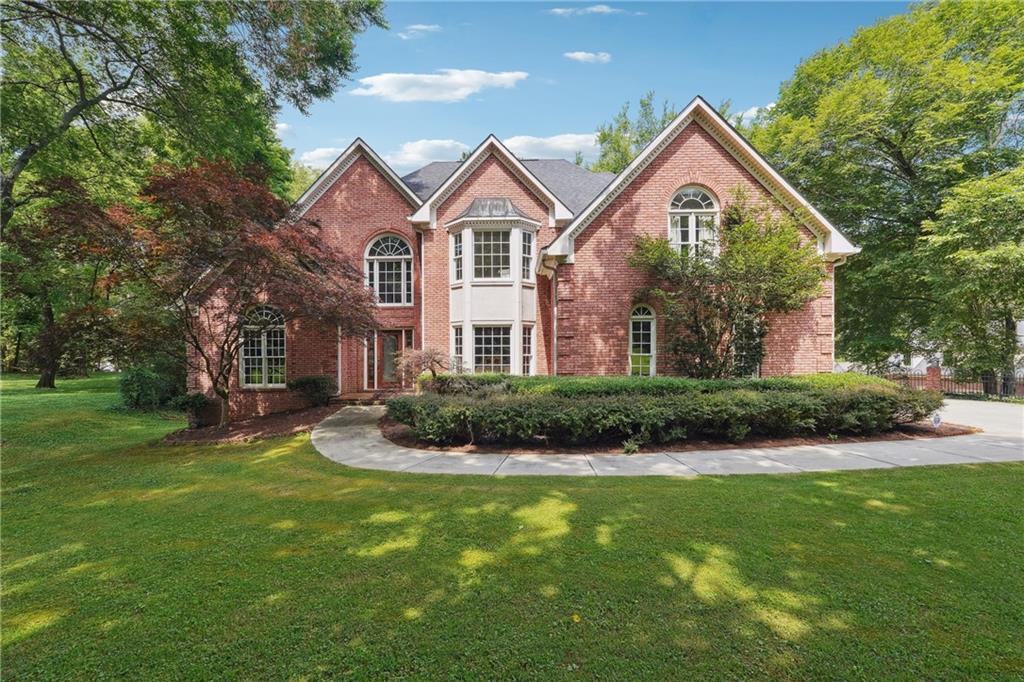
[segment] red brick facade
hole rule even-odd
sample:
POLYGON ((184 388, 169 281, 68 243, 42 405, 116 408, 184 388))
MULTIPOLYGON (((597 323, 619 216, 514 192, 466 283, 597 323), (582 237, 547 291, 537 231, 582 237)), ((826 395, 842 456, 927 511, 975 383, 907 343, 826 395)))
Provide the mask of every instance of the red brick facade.
MULTIPOLYGON (((754 198, 769 199, 768 190, 700 124, 690 123, 575 237, 572 261, 557 265, 553 277, 536 275, 536 292, 535 373, 544 374, 624 374, 628 372, 628 332, 633 293, 641 281, 625 260, 635 235, 667 236, 669 201, 682 186, 695 185, 706 189, 723 205, 738 185, 754 198)), ((449 351, 452 333, 449 234, 445 226, 464 211, 476 197, 507 197, 527 219, 540 223, 535 242, 538 249, 553 242, 569 221, 551 225, 555 211, 551 193, 526 183, 502 154, 490 152, 477 160, 477 167, 431 207, 432 221, 413 223, 409 219, 420 206, 368 149, 355 150, 356 157, 307 208, 306 216, 325 226, 329 244, 361 264, 370 242, 382 234, 394 234, 406 240, 413 252, 413 305, 378 308, 380 330, 411 330, 414 347, 449 351)), ((830 262, 823 294, 798 312, 771 320, 762 372, 767 375, 832 371, 833 355, 833 268, 830 262)), ((288 378, 317 374, 339 377, 342 394, 373 389, 373 377, 367 374, 365 340, 339 339, 335 330, 293 320, 286 325, 288 378)), ((239 389, 236 371, 231 403, 233 419, 299 407, 302 402, 284 389, 239 389)), ((209 390, 201 375, 190 375, 191 390, 209 390)), ((817 239, 810 230, 804 230, 808 240, 817 239)), ((664 335, 658 332, 659 357, 664 335)))

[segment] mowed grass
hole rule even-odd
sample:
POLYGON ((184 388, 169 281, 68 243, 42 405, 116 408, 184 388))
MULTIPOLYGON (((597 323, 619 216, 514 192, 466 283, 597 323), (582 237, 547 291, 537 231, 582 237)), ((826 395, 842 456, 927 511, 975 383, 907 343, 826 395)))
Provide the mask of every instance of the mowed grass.
POLYGON ((1012 463, 823 474, 658 479, 490 478, 387 474, 346 468, 317 456, 306 435, 234 446, 163 447, 153 443, 182 423, 177 417, 118 411, 115 377, 63 381, 56 392, 36 392, 28 378, 3 381, 2 542, 2 649, 4 679, 101 678, 165 679, 474 678, 734 679, 743 678, 1012 678, 1024 669, 1024 467, 1012 463))

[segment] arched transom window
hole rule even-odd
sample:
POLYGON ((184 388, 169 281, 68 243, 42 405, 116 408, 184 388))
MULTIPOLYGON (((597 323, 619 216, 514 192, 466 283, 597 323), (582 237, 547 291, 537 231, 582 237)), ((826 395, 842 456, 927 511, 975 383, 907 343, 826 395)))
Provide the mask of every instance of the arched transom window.
POLYGON ((240 373, 243 387, 283 387, 286 383, 285 318, 277 309, 267 306, 260 306, 253 309, 246 315, 243 336, 240 373))
POLYGON ((656 368, 656 328, 654 311, 646 305, 638 305, 632 311, 630 319, 629 344, 630 342, 629 371, 631 376, 654 376, 656 368))
POLYGON ((669 208, 669 241, 678 252, 685 248, 691 253, 696 254, 703 248, 714 248, 716 229, 718 224, 719 208, 713 197, 703 189, 695 187, 683 187, 673 196, 669 208))
POLYGON ((412 252, 408 243, 402 238, 392 235, 385 235, 372 242, 367 251, 365 266, 367 285, 375 291, 379 305, 387 306, 411 305, 413 301, 412 270, 412 252))

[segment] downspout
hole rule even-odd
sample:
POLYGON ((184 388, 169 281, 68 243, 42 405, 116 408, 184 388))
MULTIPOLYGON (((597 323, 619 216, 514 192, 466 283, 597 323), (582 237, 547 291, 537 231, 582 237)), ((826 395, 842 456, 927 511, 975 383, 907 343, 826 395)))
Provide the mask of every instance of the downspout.
POLYGON ((337 391, 336 395, 339 396, 342 394, 342 338, 340 330, 340 324, 336 326, 337 344, 337 358, 336 362, 337 376, 337 391))
POLYGON ((551 275, 552 283, 552 303, 551 307, 552 313, 552 349, 551 374, 557 376, 558 372, 557 366, 558 362, 558 281, 557 274, 558 264, 556 263, 551 275))
MULTIPOLYGON (((419 255, 419 269, 420 291, 420 332, 419 336, 420 350, 425 349, 425 287, 424 264, 424 233, 417 231, 417 240, 419 255)), ((415 350, 415 344, 417 340, 414 335, 413 347, 415 350)))

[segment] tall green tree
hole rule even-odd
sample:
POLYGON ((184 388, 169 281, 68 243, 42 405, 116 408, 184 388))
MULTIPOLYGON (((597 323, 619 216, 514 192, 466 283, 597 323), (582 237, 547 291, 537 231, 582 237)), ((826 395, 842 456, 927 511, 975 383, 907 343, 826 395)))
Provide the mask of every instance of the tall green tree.
POLYGON ((294 161, 291 165, 291 178, 283 198, 290 202, 295 202, 312 184, 320 175, 320 171, 316 169, 294 161))
POLYGON ((997 0, 985 3, 929 2, 856 33, 849 41, 804 60, 780 91, 777 104, 750 133, 756 146, 864 251, 837 270, 837 311, 838 353, 868 364, 883 363, 891 354, 927 349, 928 331, 942 308, 951 304, 933 290, 932 266, 920 238, 926 222, 937 219, 943 200, 957 185, 1019 165, 1024 157, 1022 133, 1024 106, 1024 4, 997 0))
POLYGON ((1024 319, 1024 170, 1024 166, 960 184, 945 197, 935 219, 926 221, 920 251, 929 261, 927 282, 931 292, 942 303, 935 308, 927 336, 948 363, 970 375, 994 376, 998 373, 1012 376, 1022 354, 1017 335, 1016 322, 1024 319))
POLYGON ((597 141, 599 148, 599 156, 590 169, 617 173, 624 169, 647 144, 657 136, 678 113, 674 107, 667 100, 663 102, 660 114, 656 112, 654 91, 650 91, 640 98, 636 118, 630 118, 630 103, 626 102, 611 122, 601 125, 597 132, 597 141))
MULTIPOLYGON (((23 0, 0 3, 0 36, 4 45, 0 91, 0 232, 4 235, 3 258, 19 262, 17 277, 4 275, 5 295, 17 297, 20 313, 34 305, 38 322, 28 326, 24 313, 3 319, 4 342, 32 335, 40 368, 54 367, 68 348, 67 340, 82 337, 66 332, 90 291, 89 267, 73 249, 55 248, 48 262, 35 257, 42 236, 68 230, 46 224, 52 202, 47 190, 55 184, 84 189, 88 203, 106 207, 135 196, 155 162, 190 165, 200 157, 223 158, 239 168, 258 166, 268 170, 266 182, 276 195, 286 197, 292 177, 287 153, 273 133, 273 116, 284 101, 304 111, 312 101, 330 96, 354 68, 354 38, 369 26, 384 26, 381 0, 248 2, 241 0, 165 2, 23 0), (5 238, 11 229, 17 230, 17 241, 5 238), (29 271, 34 265, 41 268, 36 277, 29 271)), ((45 371, 40 386, 52 386, 53 372, 45 371)), ((111 291, 106 303, 117 304, 117 291, 111 291)), ((97 276, 102 282, 113 272, 104 270, 97 276)))
POLYGON ((803 243, 797 223, 780 208, 753 204, 741 193, 737 193, 723 213, 720 232, 715 240, 701 243, 700 249, 676 251, 665 238, 640 237, 628 262, 646 276, 646 283, 636 293, 637 301, 656 305, 665 324, 666 349, 676 371, 685 376, 708 378, 749 375, 759 367, 763 354, 763 341, 768 331, 772 314, 798 310, 819 292, 826 272, 813 243, 803 243))

